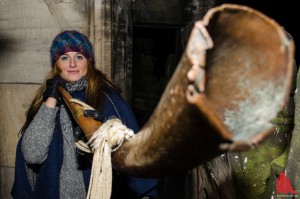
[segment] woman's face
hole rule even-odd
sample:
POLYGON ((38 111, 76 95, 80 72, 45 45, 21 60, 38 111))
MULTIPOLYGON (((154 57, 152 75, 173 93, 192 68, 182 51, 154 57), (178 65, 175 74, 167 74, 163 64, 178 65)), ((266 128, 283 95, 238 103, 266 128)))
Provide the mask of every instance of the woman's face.
POLYGON ((79 80, 79 79, 87 74, 88 67, 88 63, 87 60, 84 55, 81 54, 77 52, 68 52, 60 56, 56 63, 58 68, 61 70, 60 74, 62 78, 69 82, 74 82, 79 80))

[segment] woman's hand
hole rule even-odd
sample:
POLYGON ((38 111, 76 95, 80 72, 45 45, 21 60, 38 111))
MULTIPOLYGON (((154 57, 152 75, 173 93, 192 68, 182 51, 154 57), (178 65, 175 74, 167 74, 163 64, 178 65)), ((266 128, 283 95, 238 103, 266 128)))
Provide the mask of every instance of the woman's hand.
POLYGON ((58 90, 58 86, 62 86, 64 88, 67 81, 63 79, 60 75, 57 75, 52 78, 47 80, 46 83, 46 89, 43 95, 43 98, 45 102, 46 106, 54 108, 57 104, 61 104, 62 103, 62 99, 58 90))

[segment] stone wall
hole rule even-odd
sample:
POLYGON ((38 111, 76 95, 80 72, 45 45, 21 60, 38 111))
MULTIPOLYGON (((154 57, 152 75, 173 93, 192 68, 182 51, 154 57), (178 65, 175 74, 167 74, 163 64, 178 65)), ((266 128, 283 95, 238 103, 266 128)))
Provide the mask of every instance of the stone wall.
POLYGON ((111 70, 112 78, 116 84, 120 87, 122 96, 126 99, 127 102, 131 103, 132 83, 131 85, 132 75, 132 25, 131 8, 131 4, 130 0, 113 0, 112 3, 113 12, 112 15, 112 53, 112 63, 111 70))
POLYGON ((25 120, 25 112, 37 89, 39 85, 35 84, 6 84, 0 83, 0 90, 1 93, 0 98, 0 128, 0 181, 0 199, 6 199, 10 198, 10 192, 12 187, 14 174, 15 152, 16 147, 18 139, 18 133, 21 126, 25 120))

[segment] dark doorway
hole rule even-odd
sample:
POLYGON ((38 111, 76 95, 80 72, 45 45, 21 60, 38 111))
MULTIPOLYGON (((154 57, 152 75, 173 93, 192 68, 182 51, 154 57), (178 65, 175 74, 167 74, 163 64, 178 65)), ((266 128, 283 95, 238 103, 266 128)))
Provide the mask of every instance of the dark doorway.
POLYGON ((161 97, 166 86, 178 63, 182 51, 177 44, 180 27, 156 26, 133 26, 133 78, 132 107, 141 128, 152 114, 161 97))

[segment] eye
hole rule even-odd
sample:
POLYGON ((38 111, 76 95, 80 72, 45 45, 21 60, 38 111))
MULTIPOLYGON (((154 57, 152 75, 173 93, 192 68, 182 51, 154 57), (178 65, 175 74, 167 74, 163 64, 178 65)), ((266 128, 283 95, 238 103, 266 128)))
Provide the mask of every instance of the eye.
POLYGON ((59 58, 63 61, 69 61, 70 57, 69 59, 69 56, 65 55, 63 55, 59 58))
POLYGON ((75 59, 78 60, 83 60, 84 58, 84 56, 79 54, 77 55, 76 55, 75 59))

